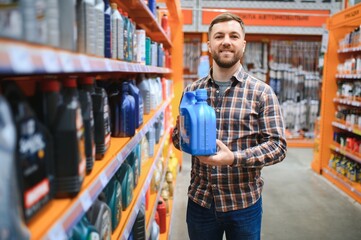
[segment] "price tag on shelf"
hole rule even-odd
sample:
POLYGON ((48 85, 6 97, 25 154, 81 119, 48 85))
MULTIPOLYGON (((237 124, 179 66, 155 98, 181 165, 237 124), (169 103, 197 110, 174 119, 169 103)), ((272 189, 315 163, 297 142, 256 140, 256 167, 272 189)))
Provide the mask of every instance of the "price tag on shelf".
POLYGON ((84 212, 85 212, 89 209, 92 204, 92 201, 90 195, 88 191, 86 191, 81 197, 80 199, 82 207, 83 207, 84 212))
POLYGON ((105 187, 108 183, 108 178, 104 172, 100 175, 100 180, 103 187, 105 187))
POLYGON ((31 55, 28 49, 24 47, 20 46, 12 46, 7 49, 8 51, 8 55, 10 59, 12 69, 17 73, 31 73, 34 71, 34 67, 33 63, 31 59, 31 55))
POLYGON ((90 62, 88 57, 84 55, 80 55, 79 58, 83 72, 89 72, 91 71, 90 62))
POLYGON ((112 71, 111 60, 109 59, 105 59, 105 67, 107 71, 112 71))
POLYGON ((61 71, 61 67, 57 56, 58 56, 54 51, 48 50, 44 50, 41 52, 41 56, 44 68, 47 73, 57 73, 61 71))
POLYGON ((74 72, 74 66, 72 56, 68 53, 60 53, 59 55, 61 64, 64 72, 74 72))
POLYGON ((56 226, 52 228, 47 237, 47 239, 52 240, 61 240, 68 239, 68 238, 65 231, 64 230, 61 224, 57 224, 56 226))

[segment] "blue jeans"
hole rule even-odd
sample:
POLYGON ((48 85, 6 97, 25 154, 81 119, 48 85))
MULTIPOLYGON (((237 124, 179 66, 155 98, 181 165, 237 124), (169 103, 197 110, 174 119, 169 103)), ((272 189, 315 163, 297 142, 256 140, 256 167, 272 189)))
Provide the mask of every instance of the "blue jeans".
POLYGON ((262 212, 262 196, 255 204, 245 209, 238 210, 227 212, 216 212, 213 201, 210 209, 201 206, 188 199, 187 214, 188 233, 190 240, 222 240, 224 231, 228 240, 259 240, 261 232, 262 212))

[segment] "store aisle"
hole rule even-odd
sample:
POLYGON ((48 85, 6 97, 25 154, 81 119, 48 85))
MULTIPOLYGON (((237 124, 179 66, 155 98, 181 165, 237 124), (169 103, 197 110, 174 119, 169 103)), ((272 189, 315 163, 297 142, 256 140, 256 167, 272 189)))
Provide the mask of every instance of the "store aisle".
MULTIPOLYGON (((282 163, 272 166, 263 169, 263 177, 265 181, 265 185, 263 195, 264 212, 263 217, 262 236, 262 240, 338 240, 342 239, 353 240, 357 240, 361 239, 361 205, 357 203, 335 187, 321 176, 315 173, 311 170, 310 165, 312 158, 312 149, 304 148, 289 148, 286 159, 282 163)), ((173 218, 171 228, 171 240, 184 240, 188 239, 185 218, 187 198, 187 188, 189 183, 190 161, 189 156, 185 156, 183 163, 183 169, 179 174, 176 187, 175 196, 173 218)))

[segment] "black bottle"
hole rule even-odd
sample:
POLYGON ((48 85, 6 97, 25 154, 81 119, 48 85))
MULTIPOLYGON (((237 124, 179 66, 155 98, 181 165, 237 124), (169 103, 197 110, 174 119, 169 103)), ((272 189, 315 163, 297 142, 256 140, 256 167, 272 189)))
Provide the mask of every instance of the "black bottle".
POLYGON ((15 82, 7 82, 4 84, 5 96, 8 99, 16 127, 17 135, 16 160, 17 168, 18 182, 21 193, 21 201, 25 219, 27 221, 39 211, 51 198, 54 170, 54 164, 51 152, 52 141, 50 133, 38 119, 20 89, 15 82))

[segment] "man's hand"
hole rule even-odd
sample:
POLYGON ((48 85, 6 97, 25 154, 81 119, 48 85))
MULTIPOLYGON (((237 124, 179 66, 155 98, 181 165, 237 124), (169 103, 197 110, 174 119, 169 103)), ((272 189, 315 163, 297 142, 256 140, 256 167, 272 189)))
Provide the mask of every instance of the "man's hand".
POLYGON ((234 156, 233 154, 227 146, 221 141, 217 139, 216 142, 217 146, 219 147, 219 151, 214 155, 208 156, 197 156, 197 157, 202 163, 207 164, 213 166, 232 165, 234 160, 234 156))

